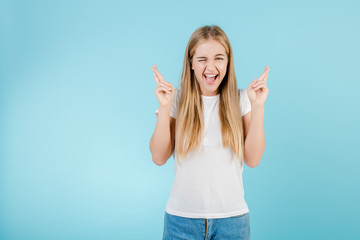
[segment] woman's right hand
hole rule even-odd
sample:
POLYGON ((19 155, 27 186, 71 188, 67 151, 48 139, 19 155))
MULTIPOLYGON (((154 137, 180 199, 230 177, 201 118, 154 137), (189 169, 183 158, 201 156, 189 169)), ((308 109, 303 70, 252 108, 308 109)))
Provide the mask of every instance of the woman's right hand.
POLYGON ((155 89, 155 94, 157 99, 159 103, 159 105, 166 107, 171 107, 175 94, 175 90, 170 82, 166 82, 164 78, 157 69, 156 65, 154 63, 152 70, 153 70, 154 78, 157 84, 156 88, 155 89))

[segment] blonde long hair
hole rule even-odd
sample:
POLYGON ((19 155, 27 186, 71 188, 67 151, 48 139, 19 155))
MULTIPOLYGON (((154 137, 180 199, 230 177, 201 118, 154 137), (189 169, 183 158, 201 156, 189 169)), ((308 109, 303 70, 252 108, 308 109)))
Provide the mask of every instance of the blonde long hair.
POLYGON ((175 138, 175 159, 181 164, 180 158, 185 157, 190 151, 198 149, 202 143, 204 135, 203 102, 202 102, 200 86, 196 79, 195 74, 191 68, 191 63, 197 46, 207 40, 213 39, 219 42, 225 49, 228 59, 227 71, 222 82, 219 87, 219 116, 221 124, 222 142, 224 147, 231 147, 240 162, 244 157, 244 145, 243 126, 239 101, 240 98, 235 74, 232 49, 228 38, 223 30, 219 27, 215 25, 199 27, 194 31, 189 40, 186 48, 181 79, 181 92, 176 123, 175 138))

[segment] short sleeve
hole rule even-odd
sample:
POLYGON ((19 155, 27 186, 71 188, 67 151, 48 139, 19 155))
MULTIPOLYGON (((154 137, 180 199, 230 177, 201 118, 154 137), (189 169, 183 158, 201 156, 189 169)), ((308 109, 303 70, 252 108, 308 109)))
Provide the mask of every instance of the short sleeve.
MULTIPOLYGON (((170 112, 170 116, 176 119, 177 117, 177 110, 179 102, 180 96, 180 94, 179 89, 175 89, 175 94, 174 99, 172 103, 171 111, 170 112)), ((158 115, 158 109, 156 109, 155 114, 156 118, 158 115)))
POLYGON ((240 102, 241 116, 243 116, 247 114, 247 113, 251 111, 251 106, 247 93, 247 89, 239 89, 240 95, 240 102))

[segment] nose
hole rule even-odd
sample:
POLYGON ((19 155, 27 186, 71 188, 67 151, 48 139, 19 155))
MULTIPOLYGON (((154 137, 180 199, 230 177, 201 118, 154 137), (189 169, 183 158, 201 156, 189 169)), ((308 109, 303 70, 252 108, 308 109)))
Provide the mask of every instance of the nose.
POLYGON ((217 71, 216 64, 215 66, 215 61, 213 60, 209 60, 207 63, 207 64, 206 68, 208 72, 212 72, 217 71))

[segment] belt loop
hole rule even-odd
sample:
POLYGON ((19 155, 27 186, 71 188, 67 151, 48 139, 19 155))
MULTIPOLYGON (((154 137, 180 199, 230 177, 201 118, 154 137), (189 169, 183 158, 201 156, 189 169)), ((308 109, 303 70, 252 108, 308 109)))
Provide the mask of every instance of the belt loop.
POLYGON ((207 219, 205 219, 205 240, 207 237, 207 219))

